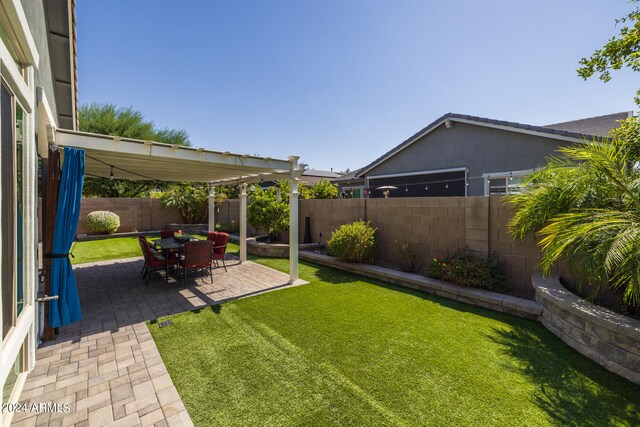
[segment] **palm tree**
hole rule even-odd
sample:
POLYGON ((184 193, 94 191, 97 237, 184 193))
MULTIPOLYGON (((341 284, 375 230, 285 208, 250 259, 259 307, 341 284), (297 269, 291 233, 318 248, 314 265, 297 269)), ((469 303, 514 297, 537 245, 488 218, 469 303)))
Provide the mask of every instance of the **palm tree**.
POLYGON ((640 302, 640 121, 635 117, 621 122, 621 127, 613 132, 612 138, 599 141, 589 141, 559 150, 559 155, 550 159, 545 167, 534 172, 525 179, 525 190, 520 194, 509 196, 508 202, 516 211, 510 223, 510 230, 515 238, 523 239, 531 235, 539 235, 541 251, 540 268, 544 274, 549 274, 553 264, 559 261, 565 262, 581 283, 588 283, 599 292, 608 287, 621 291, 624 303, 631 307, 637 307, 640 302))

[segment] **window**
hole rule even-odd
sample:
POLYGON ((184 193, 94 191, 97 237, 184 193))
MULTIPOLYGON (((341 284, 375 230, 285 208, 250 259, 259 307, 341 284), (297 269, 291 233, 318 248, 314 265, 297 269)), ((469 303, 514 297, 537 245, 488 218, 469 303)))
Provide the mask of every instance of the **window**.
MULTIPOLYGON (((16 387, 21 376, 25 374, 26 368, 25 350, 27 345, 26 339, 22 344, 4 382, 2 390, 2 403, 4 404, 17 401, 21 390, 16 387)), ((0 420, 0 424, 2 424, 9 413, 8 411, 2 411, 2 420, 0 420)))
POLYGON ((485 181, 485 196, 499 196, 511 194, 516 194, 521 192, 523 188, 523 184, 522 184, 524 177, 534 170, 525 170, 523 171, 504 172, 500 173, 482 174, 485 181))
POLYGON ((15 196, 15 162, 13 138, 13 96, 3 83, 0 87, 0 140, 1 146, 0 153, 2 169, 1 180, 2 197, 1 202, 0 220, 2 235, 0 246, 2 261, 2 338, 4 339, 15 322, 15 306, 16 292, 14 272, 15 272, 15 210, 14 206, 15 196))
POLYGON ((346 198, 361 198, 363 197, 363 193, 364 187, 343 187, 341 197, 346 198))
POLYGON ((23 220, 23 215, 25 211, 24 194, 24 142, 23 135, 25 120, 24 111, 6 86, 2 84, 0 88, 0 141, 1 145, 0 154, 2 172, 1 176, 2 202, 0 217, 2 236, 0 247, 2 263, 2 338, 4 338, 15 324, 17 317, 23 312, 26 283, 24 279, 25 265, 25 256, 23 220))
POLYGON ((16 316, 20 315, 24 307, 24 302, 26 282, 24 278, 25 268, 26 249, 24 243, 24 214, 27 208, 25 203, 24 184, 25 163, 24 146, 24 111, 16 101, 15 106, 15 118, 16 116, 15 129, 16 165, 16 238, 17 246, 16 251, 17 259, 16 274, 17 278, 16 283, 16 316))
POLYGON ((21 347, 3 386, 3 403, 7 403, 11 396, 16 383, 21 373, 24 372, 24 352, 25 344, 23 343, 22 347, 21 347))
POLYGON ((12 37, 14 40, 18 37, 10 30, 10 26, 5 23, 3 19, 1 19, 4 16, 0 14, 0 41, 2 42, 7 49, 12 59, 20 73, 22 77, 26 81, 25 67, 16 48, 17 44, 11 42, 12 37))

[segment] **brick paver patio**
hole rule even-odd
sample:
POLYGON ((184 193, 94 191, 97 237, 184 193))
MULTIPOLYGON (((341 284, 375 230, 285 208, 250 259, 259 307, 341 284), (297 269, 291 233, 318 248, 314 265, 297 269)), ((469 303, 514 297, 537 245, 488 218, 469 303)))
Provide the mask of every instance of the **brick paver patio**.
POLYGON ((69 412, 19 412, 14 415, 12 426, 100 426, 105 425, 142 426, 193 425, 166 369, 145 322, 156 318, 288 286, 288 275, 251 262, 239 263, 233 260, 227 264, 228 272, 221 268, 214 270, 212 285, 208 275, 192 274, 186 288, 172 280, 168 284, 155 272, 148 287, 140 279, 141 257, 74 266, 83 310, 83 320, 60 330, 56 339, 43 345, 38 349, 36 366, 27 378, 20 400, 31 409, 33 403, 69 404, 69 412))

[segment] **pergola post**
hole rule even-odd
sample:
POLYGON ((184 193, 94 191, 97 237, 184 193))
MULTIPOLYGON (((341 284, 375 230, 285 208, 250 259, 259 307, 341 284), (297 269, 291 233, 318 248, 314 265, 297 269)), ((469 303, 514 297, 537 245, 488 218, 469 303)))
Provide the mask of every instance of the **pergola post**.
POLYGON ((298 278, 298 242, 299 236, 298 227, 298 198, 299 194, 298 189, 298 179, 290 179, 289 182, 290 189, 289 200, 289 209, 290 213, 289 224, 289 250, 290 272, 290 276, 289 283, 293 284, 298 278))
POLYGON ((247 259, 247 198, 247 192, 246 183, 241 184, 240 201, 240 214, 239 235, 240 253, 239 251, 240 262, 245 262, 247 259))
POLYGON ((289 246, 290 276, 289 283, 293 284, 298 280, 299 266, 299 250, 298 245, 299 235, 298 228, 299 230, 298 212, 299 206, 298 199, 299 195, 298 188, 299 172, 298 160, 298 156, 290 156, 289 159, 292 164, 291 177, 289 181, 290 192, 289 197, 289 246))
POLYGON ((215 232, 215 187, 211 184, 209 185, 208 208, 208 232, 215 232))

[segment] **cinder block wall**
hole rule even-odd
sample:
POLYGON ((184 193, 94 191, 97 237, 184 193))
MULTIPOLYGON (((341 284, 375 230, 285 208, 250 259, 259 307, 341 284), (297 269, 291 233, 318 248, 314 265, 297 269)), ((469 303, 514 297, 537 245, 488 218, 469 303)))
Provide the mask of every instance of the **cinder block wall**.
POLYGON ((489 252, 496 252, 503 263, 508 282, 511 288, 523 291, 532 294, 531 276, 537 269, 537 265, 540 255, 540 251, 534 239, 530 238, 522 242, 514 240, 508 230, 508 223, 514 214, 511 208, 506 205, 501 197, 489 197, 489 204, 489 252))
POLYGON ((404 241, 412 243, 422 263, 432 257, 441 255, 467 245, 473 250, 485 254, 495 251, 503 265, 509 289, 533 294, 531 275, 535 270, 540 251, 532 239, 524 242, 514 242, 508 231, 508 222, 513 214, 500 197, 444 197, 438 198, 341 199, 325 200, 300 200, 300 242, 304 234, 304 216, 310 216, 312 238, 314 242, 320 241, 318 233, 322 232, 322 241, 327 242, 332 232, 340 226, 361 219, 370 221, 372 226, 377 227, 377 258, 394 263, 395 241, 404 241))
MULTIPOLYGON (((215 223, 230 224, 234 221, 239 224, 240 216, 240 199, 226 199, 216 206, 215 219, 215 223)), ((247 232, 248 236, 254 236, 259 233, 255 230, 249 223, 247 226, 247 232)))
POLYGON ((167 224, 172 223, 179 223, 183 222, 182 218, 177 209, 171 208, 163 208, 159 199, 143 198, 82 198, 81 209, 77 233, 82 234, 89 233, 86 229, 86 216, 93 211, 105 210, 113 212, 119 215, 121 224, 118 232, 144 231, 164 229, 167 224))
MULTIPOLYGON (((432 198, 419 198, 359 199, 300 200, 299 211, 299 238, 302 243, 304 235, 305 217, 310 217, 312 242, 326 242, 338 227, 361 219, 370 221, 372 225, 378 229, 376 254, 379 259, 394 263, 395 241, 406 241, 413 244, 421 262, 468 245, 472 250, 485 254, 496 252, 504 267, 510 289, 533 294, 531 275, 535 271, 540 252, 533 239, 522 242, 514 242, 508 231, 508 222, 513 213, 500 197, 454 197, 432 198)), ((79 234, 86 233, 85 222, 87 213, 97 210, 107 210, 117 213, 121 220, 120 232, 155 230, 163 229, 168 223, 181 223, 182 219, 177 209, 162 209, 159 199, 138 198, 134 199, 88 199, 83 199, 78 230, 79 234)), ((230 223, 239 220, 239 200, 225 200, 217 207, 215 215, 216 222, 230 223)), ((288 232, 281 233, 282 242, 288 242, 288 232)), ((248 226, 248 235, 256 235, 256 230, 248 226)))

